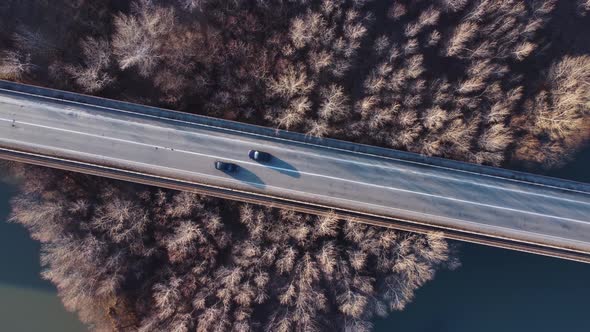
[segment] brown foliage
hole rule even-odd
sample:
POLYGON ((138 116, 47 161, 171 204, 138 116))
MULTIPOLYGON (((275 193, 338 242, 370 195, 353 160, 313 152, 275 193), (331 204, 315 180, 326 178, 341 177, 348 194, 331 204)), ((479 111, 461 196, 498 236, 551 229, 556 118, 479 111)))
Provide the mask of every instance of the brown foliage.
POLYGON ((90 37, 82 41, 81 45, 84 58, 84 65, 71 66, 67 66, 66 70, 72 77, 77 84, 86 92, 91 93, 98 92, 112 83, 114 79, 108 72, 111 61, 111 50, 109 42, 105 40, 98 40, 90 37))
POLYGON ((367 143, 384 145, 431 155, 437 155, 479 163, 499 165, 504 163, 509 150, 513 148, 514 128, 508 125, 511 117, 518 114, 516 107, 523 99, 521 82, 512 75, 509 68, 510 60, 523 61, 534 55, 538 40, 534 36, 545 23, 554 6, 554 1, 535 1, 527 5, 519 1, 510 4, 501 2, 475 1, 468 7, 468 1, 442 1, 443 8, 429 7, 415 14, 415 19, 403 27, 404 35, 394 34, 389 41, 384 40, 385 36, 379 37, 374 58, 370 60, 376 63, 364 82, 364 91, 360 102, 356 103, 360 117, 357 123, 349 126, 352 136, 367 143), (459 61, 464 71, 453 70, 452 81, 445 77, 445 68, 428 67, 421 51, 426 48, 437 48, 441 56, 459 61), (448 11, 461 12, 457 26, 437 26, 438 19, 448 11), (442 77, 434 80, 432 75, 439 75, 442 69, 442 77), (391 44, 389 53, 382 49, 391 44), (366 138, 369 131, 371 140, 366 138))
POLYGON ((527 100, 525 106, 528 113, 514 120, 521 129, 525 138, 518 145, 515 157, 521 160, 532 161, 550 166, 558 165, 576 147, 590 139, 590 56, 567 56, 551 66, 546 78, 548 89, 539 91, 537 95, 527 100))
POLYGON ((139 73, 144 76, 149 76, 157 64, 160 60, 161 56, 166 50, 164 49, 167 35, 173 31, 175 23, 175 15, 173 9, 156 6, 149 0, 143 0, 133 4, 134 15, 130 15, 120 14, 115 17, 114 22, 116 33, 113 37, 113 48, 121 69, 136 67, 139 73))
POLYGON ((18 80, 22 79, 24 75, 28 74, 32 70, 34 66, 31 62, 30 56, 16 51, 5 51, 0 57, 0 79, 13 80, 18 80))
POLYGON ((331 213, 319 217, 208 198, 189 193, 174 192, 105 180, 92 190, 81 189, 78 183, 92 181, 88 176, 47 171, 36 167, 20 166, 19 172, 31 182, 40 181, 42 186, 28 187, 13 203, 13 220, 24 225, 43 246, 42 262, 46 270, 42 275, 56 284, 66 308, 77 311, 84 322, 95 324, 98 329, 153 331, 170 330, 224 331, 231 330, 257 330, 274 331, 284 329, 302 331, 341 330, 361 327, 368 331, 371 318, 401 308, 412 298, 413 290, 432 278, 436 267, 449 261, 449 247, 439 235, 418 235, 339 220, 331 213))
POLYGON ((525 62, 535 57, 537 48, 546 44, 539 32, 550 18, 555 4, 555 0, 515 1, 501 2, 495 1, 443 0, 423 6, 411 6, 397 1, 392 5, 382 26, 375 27, 373 17, 377 14, 366 10, 365 1, 291 1, 274 4, 262 0, 250 6, 242 0, 222 4, 216 0, 166 2, 154 0, 137 0, 128 11, 111 15, 112 36, 98 34, 77 37, 84 57, 77 63, 69 63, 69 57, 60 58, 55 46, 63 40, 20 24, 11 35, 16 47, 4 52, 0 74, 15 79, 35 75, 39 57, 58 58, 47 67, 57 84, 67 85, 70 77, 77 88, 87 92, 107 91, 114 81, 126 86, 132 77, 153 87, 154 91, 127 88, 124 96, 132 101, 171 105, 181 110, 274 126, 317 136, 329 136, 469 161, 501 165, 517 153, 513 144, 504 144, 506 138, 513 137, 513 116, 523 116, 515 107, 528 97, 513 91, 523 91, 528 82, 513 72, 512 61, 525 62), (502 144, 487 144, 492 136, 500 139, 492 125, 504 123, 502 144), (440 60, 457 64, 450 75, 436 65, 440 60), (376 31, 375 40, 369 40, 369 28, 376 31), (459 134, 445 134, 450 130, 460 130, 459 134), (498 145, 509 151, 496 151, 498 145), (451 141, 460 136, 461 142, 451 141))

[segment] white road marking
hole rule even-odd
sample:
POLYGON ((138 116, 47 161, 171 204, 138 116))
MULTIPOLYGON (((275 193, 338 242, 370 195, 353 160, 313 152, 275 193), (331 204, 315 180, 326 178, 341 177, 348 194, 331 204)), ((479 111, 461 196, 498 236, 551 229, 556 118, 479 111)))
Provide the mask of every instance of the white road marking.
MULTIPOLYGON (((469 204, 520 213, 560 220, 568 221, 576 223, 588 224, 588 221, 579 220, 540 213, 493 205, 489 204, 470 201, 452 197, 448 197, 409 190, 356 181, 341 178, 318 174, 302 172, 298 172, 305 175, 319 177, 361 185, 383 189, 413 194, 429 197, 469 204)), ((66 129, 52 127, 24 122, 18 122, 18 124, 23 124, 35 127, 64 132, 103 139, 115 141, 136 145, 150 147, 157 147, 156 145, 143 143, 117 138, 113 138, 66 129)), ((267 166, 261 165, 257 163, 247 162, 215 156, 179 149, 174 149, 173 151, 205 157, 226 160, 234 162, 241 162, 252 166, 264 168, 274 168, 267 166)), ((10 122, 13 123, 11 119, 0 118, 0 121, 10 122)), ((168 147, 160 146, 160 148, 170 150, 168 147)), ((281 170, 285 169, 275 167, 274 169, 281 170)), ((164 167, 162 166, 154 166, 157 167, 164 167)))
MULTIPOLYGON (((264 135, 249 132, 245 133, 238 130, 220 127, 188 121, 168 118, 166 117, 153 115, 137 112, 129 111, 103 106, 74 101, 52 97, 39 95, 18 91, 0 88, 0 90, 14 94, 18 94, 30 96, 41 99, 46 99, 56 101, 60 103, 79 105, 86 107, 102 109, 129 114, 138 117, 152 118, 198 126, 209 128, 213 128, 217 130, 228 132, 235 132, 242 135, 246 134, 250 136, 256 136, 271 140, 284 141, 298 144, 311 146, 331 150, 340 151, 348 153, 376 157, 374 155, 367 153, 343 149, 306 142, 292 140, 279 137, 269 137, 264 135)), ((463 170, 442 166, 412 161, 386 156, 377 156, 386 159, 395 160, 404 163, 408 163, 443 169, 452 172, 472 174, 508 181, 544 187, 590 195, 589 192, 543 184, 526 181, 487 174, 463 170)), ((182 115, 188 114, 172 110, 162 109, 156 107, 136 104, 128 102, 120 101, 122 103, 140 107, 145 107, 160 111, 175 113, 182 115)), ((90 96, 93 98, 108 100, 103 98, 90 96)), ((194 115, 212 119, 215 119, 201 115, 194 115)))
MULTIPOLYGON (((117 168, 83 162, 33 153, 24 152, 16 150, 6 149, 0 147, 0 150, 10 151, 18 153, 42 157, 55 160, 98 168, 106 169, 156 178, 177 182, 192 184, 203 185, 212 188, 227 190, 228 188, 173 178, 135 171, 129 170, 122 170, 117 168)), ((535 234, 546 238, 550 238, 558 240, 564 240, 569 243, 579 243, 586 246, 588 242, 530 231, 527 231, 495 225, 487 224, 483 224, 487 227, 498 229, 502 229, 507 231, 525 235, 535 234)), ((436 220, 444 219, 466 223, 481 227, 482 223, 449 217, 444 217, 421 212, 390 207, 384 207, 387 209, 408 212, 410 214, 417 214, 429 217, 436 218, 436 220)), ((212 175, 197 172, 181 170, 183 172, 204 176, 206 178, 214 177, 227 182, 235 182, 239 184, 246 183, 253 185, 260 185, 260 184, 212 175)), ((283 200, 306 205, 311 205, 323 208, 329 210, 335 208, 321 204, 305 202, 293 199, 278 197, 283 200)), ((104 159, 109 159, 114 161, 121 160, 131 164, 142 165, 150 167, 154 165, 122 159, 116 159, 107 157, 104 159)), ((468 233, 488 236, 496 238, 505 238, 501 236, 483 233, 475 231, 464 231, 468 233)), ((524 239, 519 239, 518 241, 525 243, 539 245, 540 243, 524 239)), ((253 194, 250 192, 238 189, 230 189, 228 190, 247 194, 253 194)), ((255 195, 272 198, 278 198, 274 196, 261 193, 253 193, 255 195)), ((542 246, 560 249, 565 249, 554 245, 541 244, 542 246)), ((453 231, 453 228, 440 224, 436 224, 437 227, 446 228, 453 231)), ((178 171, 178 169, 162 166, 157 166, 172 171, 178 171)), ((361 212, 363 214, 382 218, 383 216, 374 214, 361 212)), ((54 147, 36 144, 31 145, 52 149, 54 147)), ((343 208, 337 208, 339 210, 356 213, 356 211, 350 210, 343 208)), ((288 189, 276 188, 283 190, 306 194, 306 193, 288 189)), ((567 250, 583 253, 587 252, 574 249, 567 248, 567 250)), ((93 156, 92 154, 74 151, 72 151, 79 154, 93 156)), ((331 199, 332 197, 317 194, 314 195, 331 199)), ((365 204, 383 208, 383 206, 367 203, 365 204)), ((340 200, 349 201, 353 203, 359 203, 356 201, 345 199, 340 200)), ((411 223, 419 223, 408 220, 411 223)), ((67 151, 72 150, 60 149, 67 151)))
MULTIPOLYGON (((328 156, 306 151, 297 151, 298 154, 304 154, 314 156, 321 159, 328 159, 336 161, 364 166, 373 167, 388 170, 392 170, 404 173, 416 174, 436 178, 474 185, 483 187, 524 194, 564 201, 582 204, 590 205, 590 202, 586 202, 567 198, 510 188, 487 184, 476 181, 465 180, 461 179, 424 172, 420 172, 415 170, 404 169, 399 167, 373 164, 359 161, 328 156)), ((180 131, 187 134, 203 138, 229 141, 233 144, 240 144, 250 148, 253 145, 260 145, 260 143, 239 141, 233 138, 201 133, 182 129, 172 128, 146 123, 133 123, 133 125, 149 127, 157 130, 166 131, 180 131)), ((102 121, 111 121, 129 125, 128 121, 118 119, 106 116, 101 116, 83 111, 77 111, 83 114, 88 118, 95 118, 106 119, 102 121)), ((276 169, 291 173, 301 173, 288 169, 273 167, 276 169)), ((239 160, 231 159, 243 163, 250 163, 246 160, 239 160)), ((3 121, 9 121, 9 119, 4 118, 3 121)), ((526 182, 524 183, 537 185, 537 184, 526 182)), ((47 127, 49 128, 60 129, 56 127, 47 127)), ((56 112, 61 110, 56 108, 56 112)), ((586 193, 584 192, 574 191, 580 193, 586 193)), ((375 157, 382 158, 380 155, 375 157)), ((272 165, 267 167, 273 168, 272 165)), ((22 123, 28 122, 18 121, 22 123)))

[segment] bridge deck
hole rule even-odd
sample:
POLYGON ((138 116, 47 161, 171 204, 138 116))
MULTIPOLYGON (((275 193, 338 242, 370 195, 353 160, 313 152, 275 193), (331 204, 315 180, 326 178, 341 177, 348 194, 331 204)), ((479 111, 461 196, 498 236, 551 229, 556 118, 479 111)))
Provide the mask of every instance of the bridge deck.
POLYGON ((441 160, 329 140, 310 139, 293 133, 277 133, 258 127, 195 116, 182 116, 175 112, 1 82, 0 87, 0 147, 7 158, 32 161, 43 160, 45 164, 60 168, 85 170, 108 176, 115 169, 119 178, 133 179, 140 175, 152 180, 139 182, 159 184, 169 181, 221 193, 227 197, 247 195, 250 201, 272 201, 304 207, 311 212, 331 209, 374 220, 402 220, 431 229, 441 229, 464 238, 496 239, 498 243, 519 243, 521 248, 547 248, 545 254, 567 257, 569 252, 576 259, 590 253, 590 192, 588 185, 514 172, 441 160), (261 164, 248 159, 248 149, 258 149, 271 153, 274 158, 267 164, 261 164), (240 166, 236 174, 226 174, 214 169, 213 164, 217 160, 232 162, 240 166))

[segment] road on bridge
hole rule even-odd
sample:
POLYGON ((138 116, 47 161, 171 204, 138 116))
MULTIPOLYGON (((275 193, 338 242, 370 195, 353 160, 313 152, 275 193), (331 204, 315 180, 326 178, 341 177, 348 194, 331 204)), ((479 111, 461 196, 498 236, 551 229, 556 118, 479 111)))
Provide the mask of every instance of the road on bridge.
POLYGON ((164 116, 150 115, 21 93, 0 89, 0 148, 77 161, 88 164, 112 167, 151 175, 280 198, 310 204, 433 225, 442 229, 453 229, 495 237, 590 253, 590 194, 585 186, 564 188, 395 158, 373 155, 298 141, 171 119, 164 116), (269 163, 259 163, 247 158, 249 149, 258 149, 274 156, 269 163), (213 163, 218 160, 235 163, 240 166, 236 174, 226 174, 215 169, 213 163))

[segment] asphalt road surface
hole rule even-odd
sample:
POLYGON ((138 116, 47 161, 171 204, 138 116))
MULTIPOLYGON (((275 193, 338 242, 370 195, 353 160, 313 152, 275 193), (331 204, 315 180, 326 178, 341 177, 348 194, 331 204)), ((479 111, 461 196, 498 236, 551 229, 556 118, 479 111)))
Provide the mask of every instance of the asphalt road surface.
POLYGON ((122 169, 219 187, 250 192, 323 206, 338 208, 390 218, 396 218, 503 238, 590 253, 590 193, 584 189, 561 188, 421 163, 342 150, 330 147, 174 120, 41 97, 34 97, 0 90, 0 147, 122 169), (249 149, 256 149, 270 153, 273 157, 270 162, 262 164, 248 158, 249 149), (227 174, 215 169, 213 164, 217 160, 234 163, 239 166, 237 173, 227 174))

